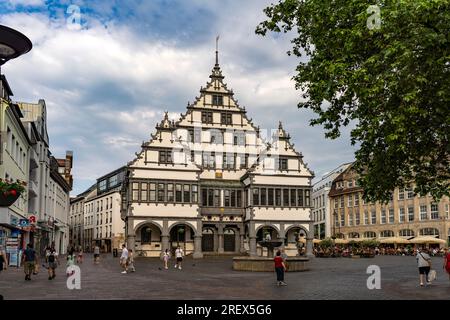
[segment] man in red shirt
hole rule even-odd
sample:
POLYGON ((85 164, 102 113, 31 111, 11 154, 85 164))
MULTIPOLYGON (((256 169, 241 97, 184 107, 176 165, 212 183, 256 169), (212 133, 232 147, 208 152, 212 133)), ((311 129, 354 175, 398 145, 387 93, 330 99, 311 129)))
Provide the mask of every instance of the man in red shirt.
POLYGON ((277 251, 276 256, 274 259, 275 266, 275 270, 277 275, 277 285, 280 286, 284 286, 288 285, 284 282, 284 273, 286 269, 285 264, 282 257, 281 256, 281 252, 279 251, 277 251))

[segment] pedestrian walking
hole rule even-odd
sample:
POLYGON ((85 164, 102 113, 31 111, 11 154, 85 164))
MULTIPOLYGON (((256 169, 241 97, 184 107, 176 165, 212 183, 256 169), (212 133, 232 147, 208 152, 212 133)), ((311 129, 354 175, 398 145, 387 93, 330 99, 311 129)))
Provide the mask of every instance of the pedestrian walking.
POLYGON ((35 269, 36 255, 35 249, 34 251, 33 246, 31 243, 27 245, 27 249, 23 252, 22 260, 24 267, 25 276, 25 280, 31 280, 31 275, 34 271, 35 269))
POLYGON ((280 286, 284 286, 288 285, 284 282, 284 274, 286 270, 286 267, 282 257, 281 256, 281 252, 279 251, 277 251, 276 256, 274 259, 275 269, 277 277, 277 285, 280 286))
POLYGON ((83 260, 83 251, 81 247, 80 246, 77 256, 77 264, 82 264, 83 260))
POLYGON ((99 263, 100 255, 100 249, 98 245, 97 244, 94 248, 94 263, 97 264, 99 263))
POLYGON ((7 269, 7 261, 6 256, 3 251, 0 250, 0 272, 7 269))
MULTIPOLYGON (((69 252, 68 256, 67 254, 67 258, 66 267, 69 268, 71 266, 75 265, 75 257, 74 252, 69 252)), ((73 274, 74 272, 73 270, 70 274, 67 270, 67 276, 69 276, 73 274)))
POLYGON ((48 280, 51 280, 55 278, 57 276, 56 275, 55 271, 59 262, 58 258, 58 254, 55 249, 55 248, 51 247, 48 253, 47 259, 48 269, 48 276, 49 274, 48 280))
POLYGON ((168 269, 168 263, 170 259, 170 254, 169 249, 165 249, 165 251, 163 257, 164 265, 165 269, 168 269))
POLYGON ((127 250, 129 251, 128 256, 128 270, 132 271, 130 272, 135 272, 134 257, 133 250, 131 249, 127 250))
POLYGON ((120 273, 125 274, 127 273, 128 251, 124 243, 122 246, 122 253, 120 259, 120 264, 124 270, 120 273))
POLYGON ((446 249, 445 248, 444 255, 444 263, 443 267, 448 274, 450 281, 450 250, 446 249))
POLYGON ((422 249, 424 250, 418 250, 417 252, 416 259, 418 264, 420 281, 420 286, 424 286, 424 277, 427 284, 431 283, 428 278, 428 275, 430 271, 431 267, 431 258, 427 252, 426 253, 426 249, 422 249))
POLYGON ((182 249, 178 246, 175 252, 176 259, 176 263, 174 267, 179 269, 180 271, 182 268, 182 264, 184 253, 182 249))

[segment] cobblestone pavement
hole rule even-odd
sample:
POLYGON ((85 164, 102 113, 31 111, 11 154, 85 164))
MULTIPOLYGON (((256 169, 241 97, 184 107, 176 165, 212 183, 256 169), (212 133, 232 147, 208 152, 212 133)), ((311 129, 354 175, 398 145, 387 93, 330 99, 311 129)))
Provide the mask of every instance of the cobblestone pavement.
POLYGON ((161 260, 154 258, 136 258, 136 273, 121 274, 118 259, 104 254, 99 265, 94 265, 91 254, 87 256, 81 267, 81 290, 68 290, 66 284, 65 266, 58 267, 55 280, 48 280, 46 270, 41 268, 41 272, 29 281, 25 281, 22 269, 11 267, 0 273, 0 294, 6 299, 214 299, 259 299, 264 300, 287 299, 409 299, 450 299, 450 282, 447 275, 442 268, 442 258, 433 258, 433 266, 437 271, 437 280, 427 287, 419 287, 418 273, 415 258, 406 256, 378 256, 372 259, 324 258, 315 258, 309 263, 310 271, 286 273, 285 279, 289 286, 283 287, 275 287, 275 273, 244 272, 232 271, 232 257, 213 257, 200 260, 185 259, 182 270, 174 269, 173 262, 169 270, 163 269, 161 260), (378 265, 381 269, 381 290, 367 290, 366 282, 369 275, 366 271, 369 265, 378 265))

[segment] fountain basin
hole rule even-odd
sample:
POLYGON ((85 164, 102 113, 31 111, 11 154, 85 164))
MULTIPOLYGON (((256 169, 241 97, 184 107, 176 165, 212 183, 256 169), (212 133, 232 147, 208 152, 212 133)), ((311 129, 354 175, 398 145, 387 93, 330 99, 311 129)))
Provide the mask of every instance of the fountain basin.
MULTIPOLYGON (((265 272, 274 272, 274 262, 273 258, 265 257, 257 257, 243 256, 233 257, 233 270, 242 271, 265 272)), ((296 272, 305 271, 309 270, 308 265, 309 259, 305 257, 287 257, 286 261, 288 268, 287 272, 296 272)))

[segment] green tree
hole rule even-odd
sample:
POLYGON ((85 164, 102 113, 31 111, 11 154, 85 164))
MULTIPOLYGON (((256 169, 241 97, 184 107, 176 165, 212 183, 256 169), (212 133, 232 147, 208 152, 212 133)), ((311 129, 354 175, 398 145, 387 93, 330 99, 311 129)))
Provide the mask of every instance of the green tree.
POLYGON ((450 121, 450 56, 449 41, 450 19, 450 0, 382 0, 376 1, 354 0, 284 0, 263 10, 268 18, 257 26, 256 33, 266 35, 267 31, 280 32, 294 32, 296 36, 292 39, 293 49, 287 54, 309 58, 299 63, 294 78, 297 89, 302 91, 302 98, 297 107, 311 109, 318 116, 310 121, 310 125, 323 125, 326 137, 334 139, 340 136, 342 127, 351 124, 356 126, 351 132, 351 144, 357 146, 354 167, 361 176, 359 183, 364 189, 366 199, 387 201, 395 187, 405 187, 412 181, 416 182, 415 193, 423 195, 429 193, 437 199, 449 194, 450 148, 449 143, 450 121), (378 6, 379 15, 374 11, 368 11, 370 4, 378 6))

